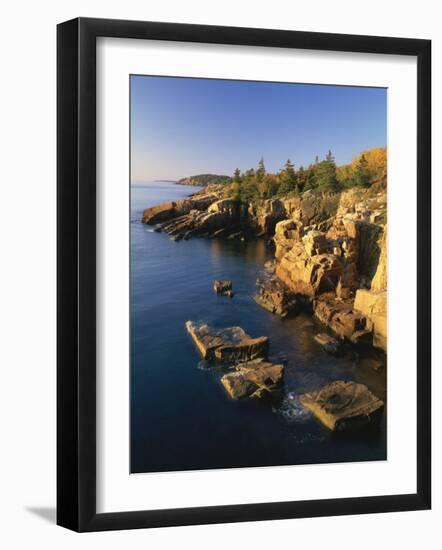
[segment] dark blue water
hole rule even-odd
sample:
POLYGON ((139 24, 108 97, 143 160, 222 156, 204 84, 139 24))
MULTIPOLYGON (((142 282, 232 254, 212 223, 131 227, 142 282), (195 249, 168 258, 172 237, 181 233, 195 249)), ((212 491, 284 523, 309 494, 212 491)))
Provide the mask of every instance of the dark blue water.
POLYGON ((131 237, 131 472, 140 472, 377 460, 386 459, 386 428, 385 416, 379 432, 360 436, 337 436, 323 427, 309 414, 294 405, 297 394, 316 389, 336 379, 352 380, 364 383, 379 397, 385 399, 385 371, 373 369, 373 358, 351 355, 337 359, 324 353, 312 338, 322 328, 309 316, 301 315, 293 319, 282 320, 258 306, 252 299, 256 278, 262 271, 264 262, 273 256, 262 240, 245 242, 199 239, 176 242, 140 223, 143 208, 165 201, 183 197, 197 189, 160 182, 132 188, 131 237), (240 325, 252 336, 269 335, 272 354, 283 353, 290 359, 286 370, 282 401, 230 400, 219 382, 221 368, 198 369, 200 358, 184 326, 186 320, 203 320, 219 327, 240 325), (232 279, 235 292, 233 299, 215 295, 212 289, 213 279, 232 279))

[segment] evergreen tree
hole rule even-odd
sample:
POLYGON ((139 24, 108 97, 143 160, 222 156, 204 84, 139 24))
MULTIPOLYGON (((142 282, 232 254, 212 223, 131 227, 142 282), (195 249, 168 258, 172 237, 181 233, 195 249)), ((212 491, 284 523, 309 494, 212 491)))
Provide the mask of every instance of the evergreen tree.
POLYGON ((339 189, 339 184, 337 178, 336 167, 335 160, 330 150, 326 156, 325 160, 318 163, 315 169, 318 187, 319 187, 323 190, 331 192, 337 192, 339 189))
POLYGON ((256 177, 258 182, 262 181, 263 180, 266 173, 263 156, 262 158, 261 156, 260 162, 259 160, 257 171, 256 169, 256 177))
POLYGON ((370 174, 367 160, 364 154, 362 154, 356 166, 354 176, 354 184, 359 187, 370 187, 370 174))
POLYGON ((279 194, 287 194, 293 192, 298 192, 297 177, 294 168, 294 166, 291 162, 289 158, 285 164, 283 169, 280 174, 280 179, 279 194))
POLYGON ((304 192, 307 181, 307 171, 302 167, 304 166, 300 166, 300 167, 296 173, 298 190, 301 192, 304 192))
POLYGON ((326 156, 326 158, 325 160, 330 163, 335 163, 335 159, 331 151, 332 150, 329 150, 326 156))
POLYGON ((240 168, 236 168, 234 172, 233 181, 236 183, 240 183, 241 181, 241 173, 239 169, 240 168))
POLYGON ((311 165, 307 168, 305 180, 304 191, 312 190, 317 188, 318 186, 316 171, 317 166, 315 165, 311 165))

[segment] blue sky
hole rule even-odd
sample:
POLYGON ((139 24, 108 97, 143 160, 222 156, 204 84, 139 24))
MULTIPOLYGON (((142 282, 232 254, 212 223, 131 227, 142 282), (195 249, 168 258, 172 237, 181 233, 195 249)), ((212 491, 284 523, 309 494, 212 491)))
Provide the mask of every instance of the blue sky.
POLYGON ((277 172, 288 158, 298 167, 312 162, 317 154, 322 159, 330 148, 339 164, 347 163, 361 150, 376 146, 385 146, 387 138, 387 89, 297 84, 272 83, 163 77, 131 76, 131 173, 133 182, 161 179, 175 179, 199 173, 231 174, 237 166, 242 171, 256 166, 262 155, 268 172, 277 172))

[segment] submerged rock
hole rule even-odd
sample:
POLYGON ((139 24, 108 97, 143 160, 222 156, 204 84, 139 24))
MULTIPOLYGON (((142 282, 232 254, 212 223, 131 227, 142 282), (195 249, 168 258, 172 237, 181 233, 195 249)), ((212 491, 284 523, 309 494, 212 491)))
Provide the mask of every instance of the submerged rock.
POLYGON ((300 403, 308 409, 328 428, 333 431, 347 431, 359 429, 378 423, 384 410, 384 403, 367 389, 365 385, 352 382, 336 381, 317 391, 304 394, 300 396, 300 403))
POLYGON ((233 297, 234 294, 232 288, 232 282, 228 280, 215 280, 213 285, 214 291, 218 294, 225 295, 231 297, 233 297))
POLYGON ((221 378, 221 382, 227 392, 232 399, 238 399, 246 397, 261 397, 267 392, 271 392, 276 390, 282 381, 284 372, 284 365, 261 360, 256 360, 243 363, 236 368, 235 372, 226 374, 221 378))
POLYGON ((334 355, 338 355, 340 351, 341 347, 340 342, 334 338, 325 333, 320 333, 314 336, 315 341, 321 345, 324 351, 330 354, 334 355))
POLYGON ((220 329, 216 329, 204 323, 195 323, 191 321, 186 321, 186 328, 191 336, 196 346, 203 358, 210 361, 229 362, 244 362, 259 358, 265 359, 268 355, 269 343, 268 337, 264 336, 256 338, 251 338, 242 328, 237 326, 220 329))

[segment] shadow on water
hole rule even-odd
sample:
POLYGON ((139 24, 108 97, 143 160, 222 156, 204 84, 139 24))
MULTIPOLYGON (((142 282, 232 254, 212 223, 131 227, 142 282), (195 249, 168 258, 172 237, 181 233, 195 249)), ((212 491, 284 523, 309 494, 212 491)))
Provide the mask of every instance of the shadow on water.
POLYGON ((211 239, 195 239, 177 242, 139 223, 143 208, 192 192, 177 185, 156 184, 132 190, 131 257, 131 472, 142 472, 376 460, 386 460, 386 414, 377 432, 350 437, 337 437, 317 422, 310 413, 297 404, 297 396, 306 391, 315 390, 334 380, 351 380, 365 384, 381 399, 386 399, 386 368, 374 369, 379 363, 375 353, 356 354, 352 352, 338 358, 325 354, 313 336, 324 329, 310 316, 302 314, 294 318, 282 320, 257 305, 253 299, 256 279, 262 271, 264 262, 273 256, 263 240, 247 242, 211 239), (234 401, 229 400, 220 384, 221 368, 198 368, 201 359, 183 325, 188 320, 202 320, 218 327, 240 325, 252 336, 269 335, 272 355, 284 354, 288 359, 282 395, 275 399, 234 401), (236 294, 232 299, 215 295, 212 289, 213 279, 231 279, 236 294))

